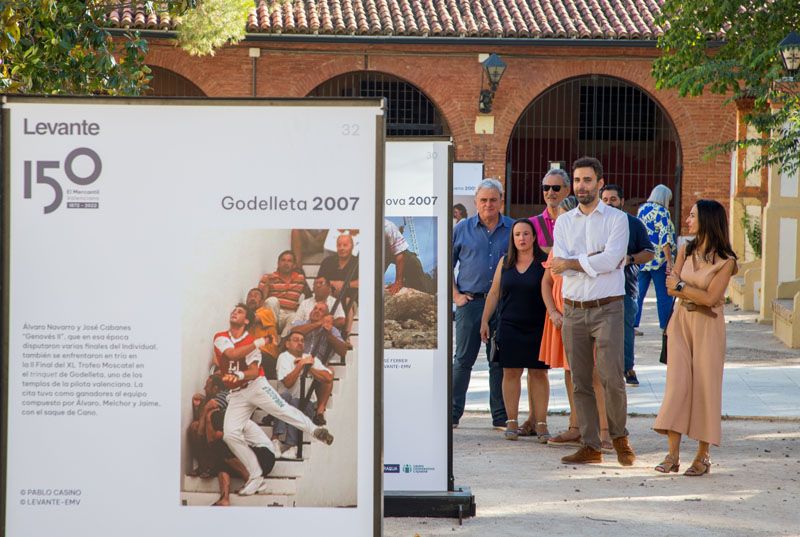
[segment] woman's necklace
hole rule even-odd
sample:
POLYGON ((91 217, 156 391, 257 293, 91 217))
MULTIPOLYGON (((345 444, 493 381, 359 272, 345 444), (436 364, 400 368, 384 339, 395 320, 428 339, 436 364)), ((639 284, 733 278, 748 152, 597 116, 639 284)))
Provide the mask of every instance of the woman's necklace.
POLYGON ((700 265, 705 265, 712 264, 715 257, 714 253, 705 252, 701 255, 698 248, 693 254, 695 260, 695 264, 700 265))

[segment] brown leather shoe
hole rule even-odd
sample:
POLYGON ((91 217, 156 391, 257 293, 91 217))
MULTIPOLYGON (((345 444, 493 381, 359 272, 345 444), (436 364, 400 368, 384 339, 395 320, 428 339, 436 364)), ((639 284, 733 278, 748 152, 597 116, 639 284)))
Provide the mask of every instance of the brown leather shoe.
POLYGON ((623 466, 632 466, 636 457, 634 452, 628 441, 628 436, 613 439, 613 446, 616 451, 619 463, 623 466))
POLYGON ((603 463, 603 457, 601 451, 596 450, 589 446, 583 446, 573 454, 562 458, 561 462, 565 464, 586 464, 603 463))

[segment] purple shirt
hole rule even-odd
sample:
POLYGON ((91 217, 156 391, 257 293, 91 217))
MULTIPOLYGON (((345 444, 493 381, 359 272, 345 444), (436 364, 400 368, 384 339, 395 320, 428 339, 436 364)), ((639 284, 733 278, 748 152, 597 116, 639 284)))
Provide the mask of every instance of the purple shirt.
POLYGON ((538 216, 533 216, 529 218, 537 235, 537 244, 541 247, 553 247, 553 233, 555 224, 555 220, 550 215, 546 207, 544 212, 538 216), (545 225, 546 230, 541 227, 540 222, 543 218, 545 225))

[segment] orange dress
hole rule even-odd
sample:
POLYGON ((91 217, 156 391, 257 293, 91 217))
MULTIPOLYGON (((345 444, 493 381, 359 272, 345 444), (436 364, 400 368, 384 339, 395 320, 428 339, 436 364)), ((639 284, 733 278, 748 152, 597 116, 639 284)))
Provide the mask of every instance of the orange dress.
MULTIPOLYGON (((539 360, 547 364, 552 368, 564 368, 566 371, 570 369, 567 361, 562 339, 561 329, 554 326, 548 315, 546 314, 539 356, 539 360)), ((562 294, 563 276, 551 272, 553 283, 552 294, 555 305, 559 312, 563 313, 564 307, 564 303, 562 294)), ((549 264, 554 255, 551 251, 546 262, 542 265, 549 270, 549 264)))

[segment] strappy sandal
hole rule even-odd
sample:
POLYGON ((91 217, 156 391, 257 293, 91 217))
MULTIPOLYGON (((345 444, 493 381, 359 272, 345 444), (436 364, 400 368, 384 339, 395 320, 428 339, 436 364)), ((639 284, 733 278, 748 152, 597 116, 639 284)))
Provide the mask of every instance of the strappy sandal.
POLYGON ((685 476, 695 477, 704 475, 710 473, 711 466, 709 456, 707 455, 702 458, 695 458, 691 465, 684 473, 685 476))
POLYGON ((679 459, 675 458, 670 454, 667 454, 662 462, 654 467, 655 471, 662 473, 678 472, 680 467, 679 459))
POLYGON ((547 423, 545 422, 536 422, 535 430, 536 428, 537 441, 541 444, 547 444, 551 436, 548 430, 547 423))
POLYGON ((519 433, 518 430, 518 424, 517 420, 506 420, 506 429, 504 433, 505 439, 514 441, 518 440, 519 433))
POLYGON ((523 422, 523 424, 519 427, 518 432, 518 436, 524 437, 535 436, 537 435, 529 419, 523 422))
POLYGON ((551 446, 568 446, 581 447, 581 436, 579 432, 579 427, 575 426, 570 426, 567 431, 565 431, 548 440, 547 444, 551 446), (571 433, 573 431, 578 431, 576 435, 571 433))

